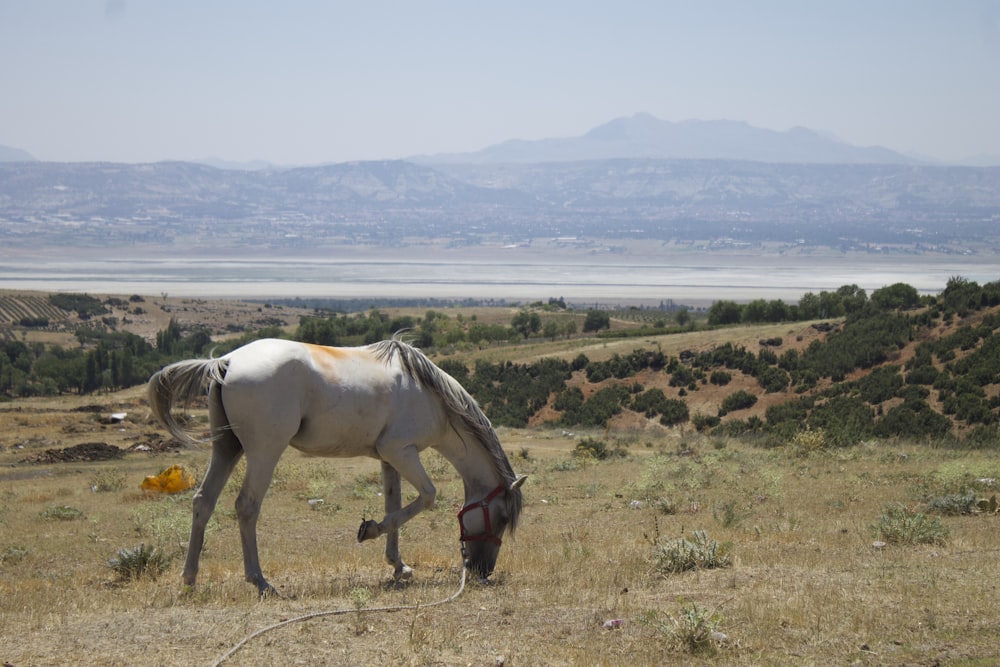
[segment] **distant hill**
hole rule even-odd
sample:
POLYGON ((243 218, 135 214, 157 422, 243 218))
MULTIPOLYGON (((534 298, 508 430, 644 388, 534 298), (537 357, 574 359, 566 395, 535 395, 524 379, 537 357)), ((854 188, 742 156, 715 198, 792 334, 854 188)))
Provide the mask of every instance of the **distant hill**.
POLYGON ((33 162, 37 159, 27 152, 23 150, 3 145, 0 145, 0 162, 33 162))
POLYGON ((916 160, 882 147, 858 147, 828 137, 809 129, 798 127, 782 132, 754 127, 746 123, 726 120, 669 122, 641 112, 630 117, 617 118, 578 137, 534 140, 510 140, 473 153, 443 154, 414 157, 412 161, 429 164, 446 164, 465 163, 476 164, 565 162, 627 158, 736 160, 772 163, 829 164, 918 164, 916 160))
POLYGON ((263 160, 254 160, 245 162, 226 160, 214 157, 193 160, 194 163, 201 164, 224 170, 256 171, 273 168, 273 165, 263 160))
POLYGON ((353 162, 291 169, 223 170, 182 161, 145 164, 21 162, 0 164, 0 246, 129 245, 170 242, 196 233, 228 245, 321 242, 395 244, 405 237, 450 238, 466 243, 503 239, 506 243, 541 237, 645 238, 684 241, 726 238, 749 244, 770 241, 848 249, 882 244, 959 245, 980 252, 997 252, 1000 211, 1000 169, 882 164, 801 164, 714 160, 607 159, 571 162, 520 164, 416 164, 404 161, 353 162))

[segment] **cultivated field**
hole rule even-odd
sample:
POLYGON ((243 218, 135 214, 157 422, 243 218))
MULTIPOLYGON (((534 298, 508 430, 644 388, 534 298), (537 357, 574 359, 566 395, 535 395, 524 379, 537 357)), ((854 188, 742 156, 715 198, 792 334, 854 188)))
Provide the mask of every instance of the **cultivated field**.
POLYGON ((993 452, 956 451, 902 442, 873 442, 833 451, 811 450, 808 442, 772 450, 665 428, 576 434, 548 428, 500 432, 516 471, 528 474, 523 519, 515 540, 506 541, 490 585, 471 582, 454 602, 432 607, 414 606, 446 599, 461 581, 456 512, 463 502, 461 480, 442 458, 425 457, 439 490, 438 507, 415 518, 402 532, 403 555, 416 570, 412 585, 393 588, 380 540, 359 545, 355 537, 360 518, 382 516, 375 461, 307 459, 292 451, 283 458, 263 509, 259 530, 263 569, 283 597, 261 600, 243 579, 231 481, 210 526, 198 587, 187 591, 180 584, 181 559, 190 521, 190 491, 174 496, 143 494, 142 478, 177 463, 199 476, 208 464, 208 450, 170 450, 163 429, 149 423, 141 389, 121 393, 96 397, 21 400, 0 405, 0 655, 6 665, 212 665, 248 635, 267 626, 313 612, 342 609, 350 612, 291 623, 252 639, 223 663, 229 665, 564 665, 597 664, 828 665, 991 665, 1000 662, 1000 592, 995 578, 1000 524, 992 511, 953 516, 930 513, 925 503, 970 492, 988 500, 1000 475, 1000 463, 993 452), (695 530, 729 548, 728 566, 670 573, 669 547, 676 538, 694 539, 695 530), (153 544, 173 559, 159 578, 122 579, 106 564, 120 549, 153 544), (58 462, 45 452, 94 442, 132 450, 115 460, 58 462), (914 510, 902 524, 937 535, 927 543, 890 537, 874 527, 886 526, 893 502, 914 510), (607 441, 625 454, 601 461, 572 454, 583 436, 607 441), (363 610, 387 605, 407 607, 390 613, 363 610), (124 422, 109 423, 116 412, 127 412, 124 422))

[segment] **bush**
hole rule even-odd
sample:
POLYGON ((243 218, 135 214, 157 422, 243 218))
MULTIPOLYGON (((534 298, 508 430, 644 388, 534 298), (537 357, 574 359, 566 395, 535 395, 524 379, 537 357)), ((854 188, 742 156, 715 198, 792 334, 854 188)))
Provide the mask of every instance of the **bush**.
POLYGON ((683 608, 679 616, 670 616, 670 623, 666 628, 667 636, 683 649, 692 654, 713 654, 720 639, 724 640, 724 636, 718 630, 722 620, 721 616, 713 610, 707 610, 693 603, 688 607, 683 608))
POLYGON ((709 429, 713 429, 720 424, 721 420, 718 416, 707 415, 699 413, 697 413, 690 418, 697 431, 704 431, 709 429))
POLYGON ((31 551, 26 547, 16 545, 12 545, 6 547, 0 554, 0 563, 6 564, 7 563, 13 564, 22 561, 31 551))
POLYGON ((660 423, 665 426, 670 426, 685 422, 689 419, 689 410, 685 401, 678 399, 666 399, 660 419, 660 423))
POLYGON ((590 438, 584 438, 579 441, 575 447, 572 456, 586 458, 591 458, 602 461, 612 457, 623 457, 627 455, 626 451, 622 448, 609 448, 606 442, 590 438))
POLYGON ((899 504, 894 504, 886 507, 875 528, 876 534, 887 543, 908 545, 919 544, 942 544, 948 536, 948 530, 937 517, 929 518, 924 514, 912 511, 899 504))
POLYGON ((732 378, 732 375, 726 371, 716 370, 711 373, 710 378, 710 383, 719 386, 724 386, 729 384, 732 378))
POLYGON ((155 547, 142 544, 134 548, 125 548, 118 551, 117 557, 109 560, 107 564, 118 576, 122 580, 129 581, 145 576, 155 579, 166 570, 170 562, 170 557, 155 547))
POLYGON ((725 398, 722 402, 720 412, 720 417, 730 412, 743 409, 747 409, 755 405, 757 401, 757 396, 744 390, 739 390, 725 398))
POLYGON ((803 455, 824 450, 828 445, 828 440, 826 431, 821 428, 812 428, 808 426, 806 428, 795 433, 791 440, 791 445, 795 453, 799 455, 803 455))
POLYGON ((628 400, 630 395, 627 388, 618 386, 601 388, 596 392, 580 406, 575 415, 567 411, 563 416, 562 421, 565 425, 605 426, 610 418, 616 415, 621 411, 622 403, 628 400))
POLYGON ((125 472, 119 469, 103 469, 95 472, 91 478, 91 490, 94 492, 109 492, 120 491, 124 489, 126 484, 126 476, 125 472))
POLYGON ((948 515, 966 515, 974 513, 978 508, 979 497, 971 490, 963 494, 951 494, 930 499, 927 504, 928 510, 937 514, 948 515))
POLYGON ((705 531, 694 530, 691 541, 682 537, 654 545, 654 558, 656 570, 663 574, 672 574, 695 569, 709 569, 727 567, 731 565, 731 545, 727 543, 720 545, 717 541, 709 539, 705 531))
POLYGON ((635 395, 631 403, 631 409, 637 412, 642 412, 648 419, 664 412, 668 407, 668 400, 662 390, 658 388, 653 388, 643 393, 635 395))
POLYGON ((784 391, 787 387, 790 381, 790 377, 787 372, 775 366, 765 366, 757 375, 758 384, 763 388, 766 393, 775 393, 784 391))
POLYGON ((931 409, 929 405, 923 400, 913 400, 891 408, 875 426, 873 431, 876 436, 884 438, 895 437, 903 437, 917 439, 931 439, 944 437, 952 429, 952 424, 949 419, 931 409))
POLYGON ((40 513, 40 518, 47 520, 70 521, 81 519, 84 517, 84 513, 79 509, 66 505, 49 507, 40 513))

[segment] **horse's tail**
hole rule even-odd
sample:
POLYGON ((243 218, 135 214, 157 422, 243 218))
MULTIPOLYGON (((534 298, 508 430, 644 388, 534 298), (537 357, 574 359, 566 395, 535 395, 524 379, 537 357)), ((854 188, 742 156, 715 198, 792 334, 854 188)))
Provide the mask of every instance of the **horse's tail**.
POLYGON ((204 395, 206 390, 218 390, 224 382, 228 359, 224 358, 187 360, 170 364, 152 375, 148 384, 148 399, 152 413, 157 419, 177 440, 190 445, 197 445, 206 442, 193 436, 173 415, 172 408, 176 402, 186 406, 197 396, 204 395))

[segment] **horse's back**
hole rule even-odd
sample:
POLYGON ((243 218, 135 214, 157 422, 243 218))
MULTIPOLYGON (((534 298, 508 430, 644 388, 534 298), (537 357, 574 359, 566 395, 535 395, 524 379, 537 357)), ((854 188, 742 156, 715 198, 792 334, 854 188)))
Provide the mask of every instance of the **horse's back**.
POLYGON ((229 363, 222 393, 223 402, 230 424, 246 448, 256 440, 267 446, 292 444, 296 448, 315 455, 349 456, 370 454, 380 436, 389 431, 389 424, 407 392, 401 390, 406 381, 398 366, 380 361, 365 347, 328 347, 278 339, 262 339, 248 344, 226 355, 229 363))

